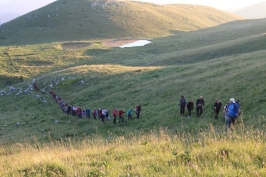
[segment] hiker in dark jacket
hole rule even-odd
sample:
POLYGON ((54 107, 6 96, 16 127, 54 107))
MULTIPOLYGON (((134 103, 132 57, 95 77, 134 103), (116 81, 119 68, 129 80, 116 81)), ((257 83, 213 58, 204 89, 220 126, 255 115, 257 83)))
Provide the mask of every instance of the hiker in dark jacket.
POLYGON ((141 105, 137 106, 136 106, 135 110, 137 117, 138 120, 139 118, 141 109, 141 105))
POLYGON ((180 114, 183 115, 184 115, 186 103, 186 98, 185 100, 184 96, 181 96, 180 101, 179 99, 180 110, 180 114))
POLYGON ((218 98, 214 104, 213 109, 214 109, 215 117, 214 119, 218 119, 219 112, 222 106, 222 104, 218 98))
POLYGON ((193 100, 191 100, 187 103, 188 117, 189 119, 191 115, 191 111, 193 110, 194 105, 193 100))
POLYGON ((86 110, 86 117, 89 118, 90 118, 91 111, 88 107, 86 110))
POLYGON ((201 116, 201 115, 203 112, 204 100, 202 96, 200 96, 198 100, 196 102, 196 108, 197 116, 201 116))
POLYGON ((115 107, 112 112, 114 118, 113 123, 114 124, 116 124, 116 118, 118 114, 118 111, 115 107))

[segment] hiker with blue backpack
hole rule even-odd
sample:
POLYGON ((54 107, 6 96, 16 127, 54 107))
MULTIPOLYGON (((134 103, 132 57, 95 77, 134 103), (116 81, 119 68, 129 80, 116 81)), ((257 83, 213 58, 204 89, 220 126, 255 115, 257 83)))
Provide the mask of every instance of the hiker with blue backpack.
POLYGON ((227 128, 232 128, 232 124, 233 126, 238 115, 239 108, 238 103, 237 105, 234 99, 235 98, 231 98, 229 101, 229 102, 226 109, 226 117, 227 115, 226 120, 227 120, 226 125, 229 127, 227 128))

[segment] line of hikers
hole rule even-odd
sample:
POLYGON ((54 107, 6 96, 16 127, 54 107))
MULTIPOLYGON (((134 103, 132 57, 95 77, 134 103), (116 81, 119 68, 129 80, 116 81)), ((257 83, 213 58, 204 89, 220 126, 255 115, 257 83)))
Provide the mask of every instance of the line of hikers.
MULTIPOLYGON (((87 119, 91 118, 91 114, 94 119, 98 119, 97 118, 103 122, 109 121, 111 118, 108 110, 104 108, 95 109, 97 108, 95 108, 93 112, 88 108, 87 109, 83 109, 77 106, 66 104, 62 98, 61 98, 52 91, 51 90, 50 94, 55 101, 59 104, 61 109, 63 113, 74 116, 79 116, 77 117, 81 119, 84 117, 89 118, 87 119)), ((116 123, 117 116, 119 119, 119 123, 125 121, 123 114, 126 113, 129 121, 133 119, 132 114, 134 111, 136 114, 136 118, 139 119, 140 115, 141 107, 139 104, 137 107, 136 105, 135 111, 131 108, 126 111, 126 112, 122 109, 119 110, 115 108, 112 110, 113 120, 113 124, 117 124, 116 123)))
MULTIPOLYGON (((223 116, 225 119, 225 125, 230 128, 235 122, 235 121, 237 118, 241 113, 240 105, 240 101, 238 99, 236 102, 234 98, 231 98, 227 104, 223 107, 223 116)), ((188 114, 188 118, 192 117, 191 116, 191 113, 194 107, 194 105, 193 100, 190 100, 187 104, 185 97, 183 96, 182 95, 179 101, 180 111, 181 116, 182 114, 183 116, 185 112, 185 108, 187 108, 188 114)), ((197 99, 196 104, 196 114, 198 117, 202 115, 203 111, 204 101, 203 96, 201 96, 197 99)), ((215 114, 215 115, 214 119, 218 119, 218 116, 220 111, 222 107, 222 104, 220 100, 218 99, 217 98, 213 106, 213 110, 215 114)))

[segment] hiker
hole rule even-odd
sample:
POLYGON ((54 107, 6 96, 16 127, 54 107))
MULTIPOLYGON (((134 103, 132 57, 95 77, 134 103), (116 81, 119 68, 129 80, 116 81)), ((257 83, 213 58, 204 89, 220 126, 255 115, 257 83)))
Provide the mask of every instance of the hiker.
POLYGON ((97 114, 100 121, 102 117, 102 110, 103 109, 99 108, 97 114))
POLYGON ((86 117, 86 110, 84 109, 82 109, 82 117, 86 117))
POLYGON ((98 112, 96 108, 95 108, 93 113, 93 117, 96 121, 96 118, 98 114, 97 115, 98 112))
POLYGON ((132 114, 133 110, 131 109, 127 110, 127 113, 126 113, 128 116, 128 120, 132 120, 132 114))
POLYGON ((191 111, 193 110, 194 105, 193 100, 191 100, 187 103, 188 117, 189 119, 191 115, 191 111))
POLYGON ((114 124, 116 124, 116 118, 118 114, 118 111, 115 107, 112 112, 114 118, 113 123, 114 124))
POLYGON ((91 112, 89 108, 87 108, 86 111, 86 117, 89 118, 90 118, 90 112, 91 112))
POLYGON ((198 118, 200 115, 201 117, 201 115, 203 112, 204 101, 203 96, 200 96, 198 100, 196 102, 196 110, 198 118))
POLYGON ((62 98, 59 102, 59 104, 62 110, 63 113, 64 111, 64 109, 65 105, 63 100, 62 98))
POLYGON ((72 116, 76 116, 76 109, 77 107, 73 105, 72 106, 72 111, 71 109, 72 113, 72 116))
POLYGON ((51 95, 54 100, 56 96, 54 92, 52 91, 51 90, 50 95, 51 95))
POLYGON ((67 113, 68 109, 68 105, 66 104, 65 103, 64 109, 64 113, 68 114, 67 113))
POLYGON ((225 123, 226 127, 229 127, 229 122, 230 124, 229 118, 227 113, 227 109, 229 104, 229 101, 223 108, 223 116, 225 119, 225 123))
POLYGON ((137 119, 139 119, 141 109, 141 105, 137 106, 136 105, 135 113, 136 111, 137 119))
POLYGON ((217 98, 214 104, 213 108, 215 115, 214 119, 218 119, 218 117, 220 110, 222 106, 222 104, 220 100, 218 99, 217 98))
POLYGON ((186 103, 186 98, 185 100, 184 96, 181 96, 180 101, 179 99, 180 110, 180 114, 183 115, 184 115, 186 103))
POLYGON ((36 91, 38 91, 39 90, 36 83, 35 78, 33 81, 33 85, 36 91))
POLYGON ((59 103, 60 103, 61 98, 57 95, 55 97, 56 102, 59 103))
POLYGON ((78 118, 82 119, 82 109, 78 107, 76 107, 76 111, 78 115, 78 118))
POLYGON ((110 116, 108 110, 106 110, 106 121, 109 121, 110 120, 110 116))
POLYGON ((119 123, 121 122, 125 122, 124 121, 123 113, 125 113, 123 109, 120 109, 118 113, 119 119, 119 123))
POLYGON ((232 124, 233 126, 238 115, 239 107, 236 103, 234 99, 235 98, 231 98, 229 101, 229 103, 227 107, 227 115, 229 119, 229 127, 230 129, 232 124))
POLYGON ((72 106, 68 105, 67 112, 68 115, 72 114, 71 113, 71 107, 72 106))
POLYGON ((105 122, 106 118, 106 113, 107 111, 104 107, 102 110, 102 115, 101 119, 102 117, 102 122, 105 122))

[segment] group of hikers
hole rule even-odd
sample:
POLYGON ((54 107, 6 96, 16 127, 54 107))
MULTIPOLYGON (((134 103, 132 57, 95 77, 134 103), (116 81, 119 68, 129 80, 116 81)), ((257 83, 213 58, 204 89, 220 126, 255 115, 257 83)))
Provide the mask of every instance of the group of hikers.
MULTIPOLYGON (((111 119, 110 116, 109 111, 105 108, 100 108, 96 109, 96 107, 92 112, 88 107, 87 109, 83 109, 78 106, 71 105, 64 102, 64 100, 57 95, 52 91, 51 90, 50 94, 54 100, 58 103, 63 113, 65 113, 69 115, 76 116, 81 119, 84 118, 90 119, 91 117, 91 115, 94 119, 98 119, 97 118, 103 122, 109 121, 111 119)), ((140 116, 141 106, 139 105, 135 107, 135 111, 131 108, 126 111, 126 112, 122 109, 119 109, 113 108, 112 112, 113 120, 113 124, 116 124, 117 118, 118 116, 119 120, 119 123, 125 121, 124 116, 123 118, 124 113, 126 113, 128 118, 128 120, 132 120, 133 119, 132 114, 134 112, 136 113, 136 117, 138 120, 140 116)))
MULTIPOLYGON (((238 99, 236 102, 234 98, 231 98, 227 104, 223 107, 221 101, 218 99, 217 98, 213 106, 213 110, 215 114, 215 115, 214 119, 218 119, 218 116, 221 109, 223 109, 223 116, 225 119, 225 124, 228 128, 232 128, 232 125, 234 125, 235 121, 237 118, 241 113, 240 105, 240 101, 238 99)), ((184 115, 185 111, 186 107, 187 108, 188 114, 188 118, 192 117, 191 116, 191 113, 194 107, 193 99, 187 102, 184 96, 181 96, 180 101, 179 99, 180 113, 182 115, 184 115)), ((202 115, 203 111, 204 101, 203 96, 201 96, 197 99, 196 104, 196 114, 198 117, 202 115)))

